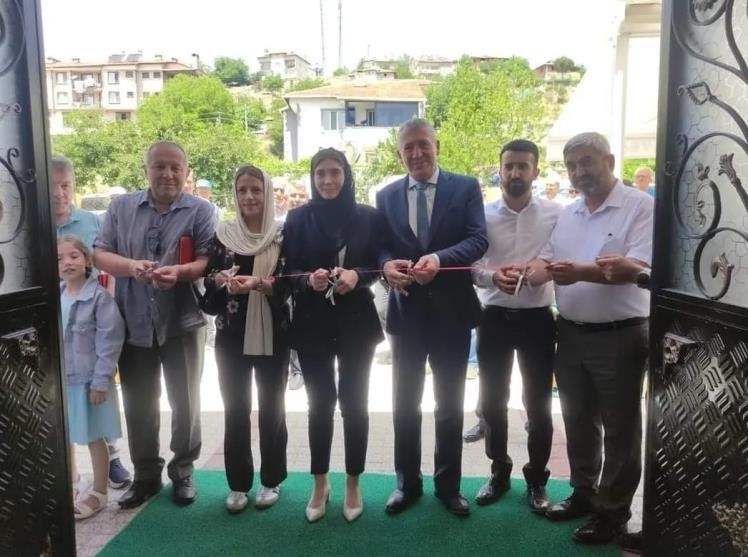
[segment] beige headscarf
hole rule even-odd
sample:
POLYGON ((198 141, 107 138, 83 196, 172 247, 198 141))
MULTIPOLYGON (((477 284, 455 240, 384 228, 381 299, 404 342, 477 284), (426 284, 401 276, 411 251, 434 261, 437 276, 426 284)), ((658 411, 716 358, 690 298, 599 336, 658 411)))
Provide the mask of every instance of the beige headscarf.
MULTIPOLYGON (((236 191, 237 180, 244 175, 251 175, 250 169, 257 168, 247 165, 238 167, 234 175, 233 189, 236 217, 233 221, 220 223, 216 232, 219 240, 226 248, 239 255, 254 256, 252 275, 263 279, 270 276, 276 268, 280 254, 282 241, 282 225, 274 220, 274 201, 272 181, 266 173, 259 169, 263 176, 264 194, 264 205, 261 232, 254 233, 250 231, 241 214, 236 191)), ((273 318, 270 304, 266 296, 258 291, 251 291, 249 295, 245 326, 244 345, 243 350, 246 355, 273 355, 273 318)))

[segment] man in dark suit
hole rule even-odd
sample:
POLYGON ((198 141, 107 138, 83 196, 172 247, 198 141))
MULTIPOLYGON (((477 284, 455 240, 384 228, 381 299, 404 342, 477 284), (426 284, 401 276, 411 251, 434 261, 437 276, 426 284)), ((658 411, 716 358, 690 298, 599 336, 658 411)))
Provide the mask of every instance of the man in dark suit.
POLYGON ((394 514, 406 509, 422 495, 421 456, 421 403, 424 387, 426 358, 432 368, 436 406, 435 493, 451 512, 460 515, 469 515, 469 505, 460 492, 464 387, 471 331, 478 323, 481 309, 468 270, 439 272, 442 267, 468 267, 483 256, 488 244, 481 191, 475 178, 453 174, 440 169, 437 164, 439 145, 432 126, 424 119, 414 119, 401 126, 398 135, 398 153, 409 174, 382 189, 377 196, 377 205, 384 216, 389 232, 380 262, 387 280, 393 289, 389 299, 386 326, 392 337, 396 488, 387 501, 386 512, 394 514))

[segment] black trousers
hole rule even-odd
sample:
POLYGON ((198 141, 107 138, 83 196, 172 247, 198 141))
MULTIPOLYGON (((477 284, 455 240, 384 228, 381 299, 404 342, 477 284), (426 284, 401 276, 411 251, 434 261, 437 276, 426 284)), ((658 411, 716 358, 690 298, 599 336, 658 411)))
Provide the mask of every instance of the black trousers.
POLYGON ((169 404, 172 410, 170 448, 174 455, 167 468, 169 478, 173 480, 185 479, 193 474, 195 461, 199 456, 201 448, 200 389, 205 341, 205 328, 201 327, 177 336, 167 338, 163 346, 159 346, 154 338, 152 347, 138 347, 125 343, 119 357, 119 366, 130 453, 134 468, 135 481, 160 479, 164 463, 159 446, 161 376, 162 368, 169 404))
POLYGON ((552 396, 553 364, 555 349, 555 323, 550 307, 514 310, 488 305, 483 311, 478 329, 477 351, 480 371, 479 406, 485 427, 485 442, 486 454, 492 460, 491 471, 499 477, 509 479, 513 463, 507 452, 508 432, 508 405, 514 354, 516 350, 523 384, 522 396, 527 416, 527 446, 529 461, 522 469, 527 482, 531 486, 545 485, 550 473, 546 468, 551 452, 553 430, 551 406, 552 396))
POLYGON ((308 398, 308 432, 311 456, 311 475, 328 474, 333 433, 335 405, 339 402, 343 424, 346 474, 356 476, 364 472, 368 441, 369 422, 368 407, 368 398, 370 369, 376 345, 369 340, 351 338, 341 341, 335 341, 332 349, 299 349, 298 353, 308 398), (338 380, 336 389, 335 374, 335 358, 338 362, 338 380))
POLYGON ((648 323, 617 330, 598 332, 587 331, 560 318, 558 324, 558 344, 555 368, 567 438, 567 449, 571 472, 570 484, 583 495, 590 496, 597 511, 616 523, 625 523, 631 517, 630 506, 641 476, 641 391, 643 372, 648 350, 648 323))
POLYGON ((460 491, 461 473, 463 412, 466 371, 470 340, 470 327, 451 327, 442 323, 428 323, 423 326, 408 330, 392 337, 393 375, 393 414, 395 441, 395 465, 398 489, 411 494, 422 493, 421 456, 421 430, 422 416, 421 407, 425 378, 425 365, 427 357, 433 372, 434 395, 436 403, 434 412, 436 442, 434 460, 434 479, 436 496, 447 499, 460 491))
POLYGON ((273 356, 248 356, 243 353, 243 338, 233 338, 224 334, 219 330, 216 337, 215 348, 219 384, 224 405, 225 422, 224 449, 225 470, 229 487, 232 491, 249 492, 253 485, 254 467, 251 445, 252 378, 253 371, 258 390, 258 421, 261 462, 260 480, 263 486, 275 487, 287 477, 287 463, 286 459, 287 433, 285 414, 285 393, 289 356, 288 348, 273 356))

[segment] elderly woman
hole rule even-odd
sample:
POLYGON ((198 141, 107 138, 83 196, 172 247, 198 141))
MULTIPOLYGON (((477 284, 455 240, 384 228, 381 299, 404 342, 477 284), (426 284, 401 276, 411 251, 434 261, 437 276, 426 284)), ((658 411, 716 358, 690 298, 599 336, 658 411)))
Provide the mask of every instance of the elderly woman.
POLYGON ((268 508, 278 500, 280 483, 287 477, 286 456, 287 435, 284 396, 289 353, 287 334, 289 323, 288 295, 283 281, 274 281, 269 277, 279 272, 282 236, 281 225, 274 220, 273 187, 268 175, 257 167, 246 165, 238 168, 234 176, 235 220, 219 224, 211 252, 202 306, 205 311, 216 315, 216 329, 215 350, 220 388, 225 408, 224 456, 226 473, 230 491, 225 503, 228 512, 239 512, 246 507, 254 473, 250 434, 251 392, 253 370, 258 390, 261 467, 261 486, 256 495, 255 504, 258 509, 268 508))
POLYGON ((361 515, 363 507, 358 478, 364 470, 368 438, 368 393, 369 373, 375 347, 383 338, 370 287, 377 277, 376 269, 384 227, 377 209, 356 203, 351 168, 343 153, 329 147, 320 151, 313 157, 311 165, 312 198, 308 204, 289 212, 284 231, 284 251, 287 273, 292 275, 294 304, 290 343, 298 352, 309 400, 309 439, 314 487, 306 512, 307 521, 314 522, 324 517, 330 490, 328 477, 335 405, 339 401, 343 422, 347 480, 343 509, 344 516, 350 523, 361 515), (338 374, 337 391, 335 378, 336 360, 338 374))

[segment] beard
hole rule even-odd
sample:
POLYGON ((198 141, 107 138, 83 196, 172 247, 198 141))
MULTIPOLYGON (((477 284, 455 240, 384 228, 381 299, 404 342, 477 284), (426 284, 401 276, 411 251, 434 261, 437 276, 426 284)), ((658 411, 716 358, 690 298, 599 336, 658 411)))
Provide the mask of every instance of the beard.
POLYGON ((601 185, 600 180, 595 177, 589 176, 583 176, 571 184, 577 191, 585 195, 593 195, 601 189, 601 185))
POLYGON ((505 192, 506 191, 507 195, 514 198, 518 198, 523 196, 529 191, 531 187, 531 183, 525 182, 519 179, 512 179, 507 183, 505 192))

